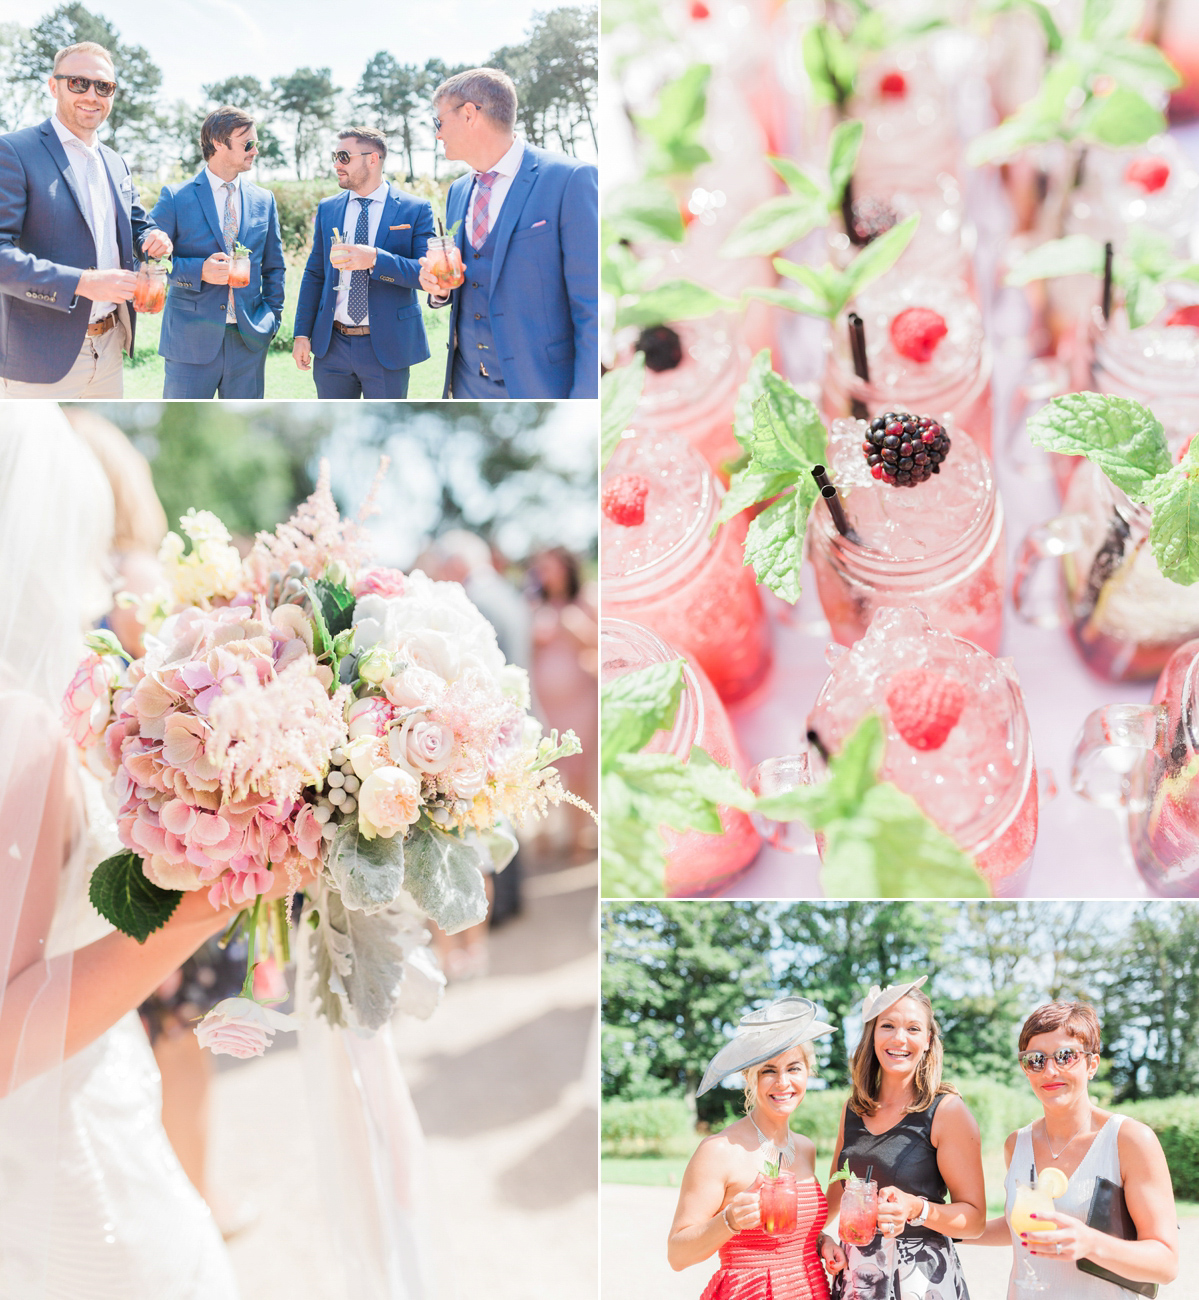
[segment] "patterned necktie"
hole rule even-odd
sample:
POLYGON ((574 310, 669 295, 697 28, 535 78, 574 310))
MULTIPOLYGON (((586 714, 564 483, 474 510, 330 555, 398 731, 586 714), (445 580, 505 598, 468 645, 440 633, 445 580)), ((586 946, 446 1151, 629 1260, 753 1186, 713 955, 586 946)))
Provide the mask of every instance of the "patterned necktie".
MULTIPOLYGON (((239 228, 233 202, 235 187, 234 182, 226 182, 222 185, 226 192, 226 196, 222 228, 222 233, 225 245, 225 252, 232 256, 239 228)), ((232 287, 228 289, 227 321, 236 321, 236 314, 234 299, 234 291, 232 287)))
MULTIPOLYGON (((365 270, 356 270, 352 272, 347 305, 348 316, 355 325, 360 324, 367 314, 369 272, 365 270)), ((369 198, 357 198, 360 206, 354 237, 354 244, 364 245, 368 243, 369 233, 369 198)))
POLYGON ((488 237, 488 216, 491 188, 498 174, 495 170, 477 175, 470 222, 470 243, 473 248, 480 249, 488 237))

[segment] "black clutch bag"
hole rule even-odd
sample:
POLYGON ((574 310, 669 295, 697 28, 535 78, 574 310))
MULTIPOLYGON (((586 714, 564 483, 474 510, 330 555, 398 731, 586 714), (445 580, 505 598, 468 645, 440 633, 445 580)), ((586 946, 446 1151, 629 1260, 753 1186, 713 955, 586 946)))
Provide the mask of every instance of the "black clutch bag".
MULTIPOLYGON (((1107 1179, 1101 1177, 1097 1179, 1086 1221, 1089 1227, 1123 1240, 1136 1240, 1139 1236, 1128 1209, 1122 1187, 1107 1179)), ((1158 1283, 1129 1280, 1087 1259, 1075 1261, 1078 1269, 1152 1300, 1158 1295, 1158 1283)))

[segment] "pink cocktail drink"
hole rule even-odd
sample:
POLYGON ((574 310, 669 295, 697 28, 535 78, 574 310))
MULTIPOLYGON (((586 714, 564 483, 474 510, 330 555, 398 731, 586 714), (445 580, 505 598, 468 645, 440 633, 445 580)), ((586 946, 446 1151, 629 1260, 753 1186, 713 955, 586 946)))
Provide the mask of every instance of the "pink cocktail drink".
POLYGON ((133 310, 143 314, 157 314, 163 310, 167 295, 167 267, 160 265, 140 262, 137 272, 137 277, 132 300, 133 310))
POLYGON ((461 253, 454 239, 448 236, 430 236, 426 251, 430 259, 429 268, 437 282, 443 296, 464 283, 464 270, 461 253))
POLYGON ((989 455, 992 441, 991 352, 984 333, 981 313, 964 282, 921 275, 910 279, 880 282, 856 298, 853 308, 863 320, 869 383, 855 373, 847 316, 841 315, 832 327, 821 402, 827 420, 853 415, 855 399, 863 403, 871 416, 890 410, 919 412, 940 419, 949 415, 989 455))
MULTIPOLYGON (((665 889, 669 896, 692 896, 712 893, 740 873, 756 856, 761 843, 745 812, 723 806, 719 812, 723 833, 719 835, 660 828, 667 845, 665 889)), ((657 732, 646 747, 647 752, 670 753, 686 762, 695 746, 703 749, 716 764, 733 769, 743 780, 748 769, 725 709, 706 675, 694 662, 685 658, 684 689, 672 730, 657 732)), ((684 656, 647 628, 625 620, 605 618, 601 626, 601 682, 684 656)))
POLYGON ((769 1234, 781 1236, 793 1234, 798 1230, 798 1190, 796 1180, 791 1173, 784 1171, 775 1177, 762 1179, 759 1190, 761 1221, 763 1230, 769 1234))
POLYGON ((1031 862, 1038 820, 1037 780, 1028 721, 1012 661, 993 657, 975 645, 931 625, 919 609, 879 609, 864 637, 837 658, 806 722, 814 751, 808 755, 815 778, 825 770, 821 752, 836 755, 867 713, 879 713, 886 727, 886 748, 880 776, 912 797, 930 819, 966 852, 996 894, 1016 893, 1031 862))
POLYGON ((682 436, 645 434, 624 440, 615 452, 603 480, 600 567, 604 614, 641 622, 701 665, 725 703, 745 698, 764 681, 771 663, 769 634, 752 568, 743 566, 743 547, 749 518, 744 512, 710 536, 723 491, 701 455, 682 436))
POLYGON ((839 1214, 839 1235, 843 1241, 859 1246, 867 1246, 877 1234, 877 1183, 851 1177, 844 1182, 839 1214))
POLYGON ((938 175, 957 175, 960 169, 960 145, 952 115, 936 74, 921 50, 910 47, 859 76, 859 102, 854 114, 863 121, 864 133, 855 173, 864 190, 882 192, 914 184, 931 184, 938 175))
POLYGON ((830 474, 840 489, 857 541, 841 535, 833 526, 831 515, 818 504, 809 522, 809 549, 822 606, 837 642, 850 646, 862 636, 878 608, 918 605, 933 623, 998 654, 1001 636, 1004 595, 1004 517, 990 462, 972 440, 948 427, 952 448, 936 474, 916 486, 900 487, 874 478, 862 450, 867 424, 859 420, 835 420, 829 434, 830 474))
POLYGON ((230 258, 228 284, 229 288, 242 288, 249 286, 251 275, 251 260, 249 255, 235 255, 230 258))

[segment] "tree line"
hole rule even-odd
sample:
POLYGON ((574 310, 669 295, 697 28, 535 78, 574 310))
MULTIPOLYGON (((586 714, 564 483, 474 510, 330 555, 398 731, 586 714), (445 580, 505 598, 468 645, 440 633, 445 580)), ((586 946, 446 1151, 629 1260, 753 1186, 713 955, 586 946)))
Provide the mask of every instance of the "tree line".
MULTIPOLYGON (((305 67, 264 82, 249 73, 204 85, 202 105, 165 99, 162 73, 144 46, 125 42, 110 21, 76 2, 60 5, 28 30, 13 22, 0 25, 0 130, 11 131, 47 116, 45 84, 56 50, 81 41, 97 41, 112 52, 120 90, 107 124, 107 142, 128 157, 136 169, 156 171, 162 160, 178 158, 184 170, 200 167, 199 126, 208 111, 230 102, 252 114, 259 128, 261 164, 306 178, 321 159, 337 128, 350 121, 382 130, 406 169, 406 179, 416 179, 414 153, 433 150, 435 179, 437 166, 430 94, 443 79, 466 67, 431 58, 422 65, 404 63, 384 49, 372 55, 354 87, 336 87, 329 67, 305 67)), ((525 43, 496 50, 485 63, 505 70, 515 82, 520 106, 517 126, 531 144, 575 154, 582 143, 598 150, 595 108, 598 85, 597 9, 562 8, 534 15, 525 43)))
POLYGON ((783 994, 807 995, 841 1031, 817 1044, 822 1076, 834 1087, 848 1082, 848 1057, 861 1024, 856 1018, 865 989, 924 974, 943 1030, 948 1077, 976 1075, 1013 1083, 1020 1075, 1015 1056, 1018 1027, 1030 1011, 1045 1001, 1076 998, 1096 1005, 1103 1028, 1103 1072, 1117 1102, 1199 1093, 1199 910, 1190 902, 1126 904, 1024 902, 1004 903, 881 902, 771 903, 607 903, 603 911, 603 1090, 607 1097, 693 1096, 707 1062, 746 1009, 783 994))

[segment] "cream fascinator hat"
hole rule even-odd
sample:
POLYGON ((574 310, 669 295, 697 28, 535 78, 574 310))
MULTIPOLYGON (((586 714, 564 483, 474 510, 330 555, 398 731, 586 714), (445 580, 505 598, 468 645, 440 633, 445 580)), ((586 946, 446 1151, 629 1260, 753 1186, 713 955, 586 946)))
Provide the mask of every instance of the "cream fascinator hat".
POLYGON ((727 1077, 768 1060, 792 1047, 836 1031, 834 1027, 816 1020, 817 1007, 810 1000, 800 997, 786 997, 742 1017, 733 1038, 719 1050, 708 1065, 696 1095, 702 1095, 727 1077))
POLYGON ((927 980, 928 976, 924 975, 915 981, 889 986, 883 990, 877 985, 872 985, 862 1003, 862 1015, 864 1024, 875 1018, 915 989, 919 989, 927 980))

